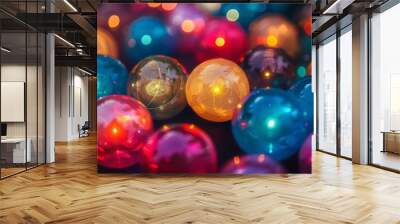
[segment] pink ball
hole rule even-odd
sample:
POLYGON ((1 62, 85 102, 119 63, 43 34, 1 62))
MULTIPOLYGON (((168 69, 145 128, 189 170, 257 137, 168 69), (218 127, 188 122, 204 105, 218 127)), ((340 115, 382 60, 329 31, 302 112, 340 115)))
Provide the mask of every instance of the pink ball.
POLYGON ((312 169, 312 135, 309 135, 305 141, 304 142, 299 153, 299 159, 298 159, 300 170, 303 173, 311 173, 312 169))
POLYGON ((285 171, 279 164, 263 154, 253 154, 251 155, 247 155, 239 157, 240 156, 235 156, 232 160, 227 163, 222 170, 222 173, 233 174, 276 174, 285 173, 285 171))
POLYGON ((215 148, 213 143, 207 134, 193 124, 183 124, 168 126, 164 126, 149 138, 145 147, 144 148, 144 152, 149 162, 149 167, 152 172, 157 173, 212 173, 216 172, 217 166, 217 157, 215 148))
POLYGON ((219 57, 231 60, 239 64, 247 49, 247 44, 245 31, 242 28, 238 23, 233 22, 223 19, 216 19, 208 22, 202 33, 201 38, 199 49, 196 56, 199 62, 214 58, 219 58, 219 57))
POLYGON ((143 164, 143 158, 142 148, 145 142, 152 131, 153 125, 150 113, 147 110, 145 106, 138 101, 130 97, 122 95, 111 95, 100 98, 97 103, 97 115, 98 119, 97 123, 98 127, 98 152, 97 156, 98 164, 108 168, 113 168, 117 169, 130 167, 130 166, 143 164))

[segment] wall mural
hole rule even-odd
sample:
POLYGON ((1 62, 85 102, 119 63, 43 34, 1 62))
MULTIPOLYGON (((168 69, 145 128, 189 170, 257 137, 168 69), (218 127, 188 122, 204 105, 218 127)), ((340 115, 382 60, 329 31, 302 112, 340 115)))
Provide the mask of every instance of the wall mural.
POLYGON ((99 172, 150 173, 183 173, 196 174, 213 173, 238 174, 311 173, 311 137, 313 130, 313 97, 311 86, 311 7, 307 5, 251 3, 104 3, 98 9, 98 27, 97 88, 98 138, 97 155, 99 172))

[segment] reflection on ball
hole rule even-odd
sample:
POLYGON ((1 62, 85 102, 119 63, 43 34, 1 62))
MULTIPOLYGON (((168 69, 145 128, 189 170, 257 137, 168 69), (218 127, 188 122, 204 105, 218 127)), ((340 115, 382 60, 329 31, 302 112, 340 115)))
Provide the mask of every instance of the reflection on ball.
POLYGON ((128 77, 128 73, 125 67, 119 60, 106 56, 98 55, 97 58, 97 100, 101 97, 113 94, 127 94, 127 87, 126 85, 128 77))
POLYGON ((258 46, 247 53, 242 64, 242 68, 246 73, 249 79, 251 89, 266 88, 278 88, 285 89, 289 88, 295 79, 295 75, 293 63, 289 57, 284 50, 280 49, 269 48, 264 46, 258 46))
POLYGON ((300 169, 301 172, 304 173, 311 173, 312 167, 312 134, 310 134, 304 142, 299 153, 299 158, 298 162, 300 169))
POLYGON ((100 55, 109 56, 114 58, 118 58, 119 54, 118 53, 118 46, 114 39, 112 35, 103 29, 102 28, 98 28, 97 31, 97 54, 100 55))
POLYGON ((312 86, 311 81, 312 81, 310 76, 304 78, 299 80, 290 87, 289 91, 293 93, 296 97, 297 96, 300 102, 304 109, 303 117, 304 116, 305 117, 305 121, 304 125, 307 129, 309 133, 312 133, 313 129, 313 118, 314 106, 313 99, 312 86))
POLYGON ((181 125, 166 126, 166 125, 152 135, 148 140, 144 148, 144 152, 147 158, 148 158, 150 170, 155 173, 212 173, 216 172, 217 166, 217 157, 215 148, 213 143, 206 133, 194 125, 192 124, 179 124, 181 125))
POLYGON ((307 132, 304 126, 305 120, 303 116, 303 109, 296 97, 290 93, 279 89, 260 89, 252 92, 241 107, 238 108, 232 121, 232 128, 234 137, 241 149, 250 154, 264 154, 274 160, 284 160, 296 153, 306 136, 307 132))
POLYGON ((232 118, 234 110, 244 97, 248 96, 249 90, 249 84, 246 75, 238 65, 231 61, 224 59, 211 59, 197 66, 190 75, 186 85, 186 95, 188 103, 199 116, 207 120, 217 122, 222 122, 230 120, 232 118))
POLYGON ((148 56, 159 54, 163 54, 168 55, 175 46, 175 38, 172 37, 168 31, 166 26, 163 21, 157 18, 149 16, 143 16, 138 19, 133 21, 131 25, 129 26, 128 35, 126 42, 126 46, 127 56, 135 62, 148 56))
POLYGON ((249 29, 250 35, 249 33, 250 48, 253 48, 259 45, 264 45, 268 47, 275 48, 281 48, 285 50, 291 57, 295 58, 299 51, 299 34, 297 29, 295 25, 285 18, 281 16, 274 15, 272 16, 265 16, 258 19, 251 23, 249 29))
POLYGON ((98 131, 98 156, 97 154, 98 163, 103 166, 109 168, 125 168, 133 166, 142 166, 144 162, 143 158, 142 148, 147 138, 151 134, 152 128, 152 122, 150 113, 146 109, 140 102, 130 97, 122 95, 110 95, 99 99, 97 103, 98 131))
POLYGON ((263 154, 257 155, 247 155, 239 157, 240 156, 235 156, 232 160, 227 163, 222 170, 222 173, 233 174, 269 174, 284 173, 285 171, 279 164, 272 160, 267 156, 263 154))
POLYGON ((154 119, 165 119, 170 118, 181 112, 186 105, 185 88, 187 77, 186 71, 183 66, 179 64, 179 62, 172 58, 165 56, 151 56, 140 61, 131 72, 128 83, 128 94, 142 102, 148 108, 154 119))
POLYGON ((255 19, 257 17, 264 12, 267 7, 267 5, 263 3, 241 4, 243 3, 225 3, 226 4, 223 4, 218 13, 218 15, 223 16, 229 21, 235 22, 239 22, 244 28, 247 28, 251 21, 255 19))
POLYGON ((200 38, 201 40, 199 44, 198 49, 195 53, 197 58, 200 63, 208 59, 217 58, 219 57, 231 60, 239 64, 241 58, 243 57, 247 48, 246 34, 240 25, 234 22, 227 21, 226 19, 215 19, 208 22, 205 27, 200 38))

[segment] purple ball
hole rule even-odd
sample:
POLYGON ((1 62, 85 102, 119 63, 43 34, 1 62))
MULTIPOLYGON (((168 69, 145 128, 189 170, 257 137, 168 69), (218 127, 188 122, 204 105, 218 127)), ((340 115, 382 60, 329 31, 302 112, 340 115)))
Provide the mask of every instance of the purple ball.
POLYGON ((258 46, 247 53, 242 63, 242 67, 248 76, 250 83, 251 89, 266 88, 273 88, 288 89, 296 79, 295 73, 295 69, 293 63, 291 59, 284 50, 280 49, 270 48, 263 46, 258 46))
POLYGON ((277 163, 265 155, 264 154, 252 155, 247 155, 240 157, 236 156, 230 161, 226 164, 222 170, 222 173, 233 174, 276 174, 285 173, 285 170, 277 163))

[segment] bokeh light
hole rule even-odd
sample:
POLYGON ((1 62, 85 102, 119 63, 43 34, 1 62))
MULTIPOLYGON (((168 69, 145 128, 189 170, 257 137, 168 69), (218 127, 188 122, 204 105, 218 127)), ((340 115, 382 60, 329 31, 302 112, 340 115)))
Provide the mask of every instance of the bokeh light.
POLYGON ((111 15, 108 20, 108 26, 113 29, 119 26, 120 22, 120 19, 118 15, 111 15))

